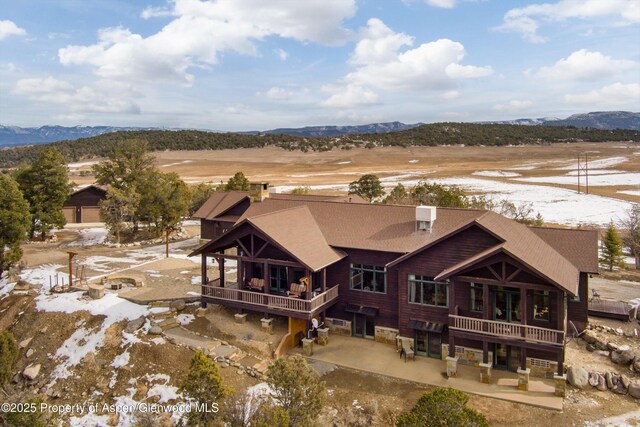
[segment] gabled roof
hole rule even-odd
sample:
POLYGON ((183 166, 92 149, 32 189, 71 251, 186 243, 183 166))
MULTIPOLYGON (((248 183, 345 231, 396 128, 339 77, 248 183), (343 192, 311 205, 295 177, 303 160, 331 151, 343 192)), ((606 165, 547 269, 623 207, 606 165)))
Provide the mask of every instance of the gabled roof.
POLYGON ((250 192, 242 191, 233 191, 231 192, 216 192, 193 214, 193 218, 197 218, 210 220, 214 219, 236 205, 241 202, 246 198, 250 198, 250 192))
POLYGON ((327 242, 306 205, 293 208, 250 217, 245 220, 256 227, 299 261, 313 271, 318 271, 325 267, 338 261, 347 255, 343 252, 332 248, 327 242))
POLYGON ((270 193, 269 196, 270 199, 293 200, 308 201, 331 201, 353 203, 368 203, 361 196, 353 194, 343 196, 331 195, 305 194, 277 193, 270 193))
POLYGON ((106 194, 107 190, 107 187, 102 185, 95 184, 91 184, 87 186, 76 190, 71 193, 70 196, 72 196, 91 189, 97 190, 102 193, 106 194))
POLYGON ((488 258, 501 252, 504 246, 504 242, 497 245, 480 252, 475 255, 463 260, 460 262, 444 270, 435 277, 434 276, 434 280, 441 280, 446 279, 460 272, 465 270, 482 261, 488 258))
POLYGON ((566 229, 547 227, 531 227, 530 230, 532 231, 574 264, 580 271, 590 273, 599 274, 599 263, 597 250, 592 250, 598 246, 599 235, 597 230, 575 229, 566 229))

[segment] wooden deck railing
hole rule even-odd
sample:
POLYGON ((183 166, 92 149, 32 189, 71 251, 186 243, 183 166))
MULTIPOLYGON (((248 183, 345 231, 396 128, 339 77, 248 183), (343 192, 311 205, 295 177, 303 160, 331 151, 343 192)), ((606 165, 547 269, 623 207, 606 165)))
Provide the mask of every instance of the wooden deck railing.
POLYGON ((219 280, 209 281, 210 285, 202 285, 202 296, 209 297, 215 299, 228 301, 239 302, 253 306, 307 313, 312 312, 338 297, 338 285, 316 296, 310 300, 288 297, 232 288, 213 286, 210 284, 218 284, 219 280))
POLYGON ((449 315, 450 321, 449 329, 478 333, 482 334, 523 340, 556 345, 562 345, 564 341, 564 332, 558 330, 550 329, 527 325, 489 320, 453 315, 449 315))

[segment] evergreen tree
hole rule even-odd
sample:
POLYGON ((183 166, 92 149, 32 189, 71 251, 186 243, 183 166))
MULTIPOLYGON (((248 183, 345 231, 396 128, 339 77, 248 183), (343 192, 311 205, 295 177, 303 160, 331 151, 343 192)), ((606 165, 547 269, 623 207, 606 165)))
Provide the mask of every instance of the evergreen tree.
POLYGON ((411 204, 412 201, 409 194, 403 184, 398 183, 390 192, 386 198, 384 199, 383 203, 388 204, 411 204))
POLYGON ((410 194, 415 204, 422 205, 442 207, 467 207, 467 202, 465 193, 460 187, 454 186, 445 186, 438 183, 430 183, 423 181, 416 186, 412 188, 410 194))
POLYGON ((100 215, 110 233, 116 238, 117 243, 120 243, 124 233, 128 230, 127 222, 135 213, 136 206, 139 206, 139 194, 129 189, 119 189, 113 186, 109 186, 106 194, 106 198, 100 202, 100 215))
POLYGON ((18 356, 19 352, 18 346, 12 333, 8 331, 4 331, 0 333, 0 387, 4 386, 11 378, 13 370, 13 366, 18 356))
POLYGON ((623 241, 630 249, 635 259, 635 265, 636 269, 640 269, 640 203, 635 203, 628 211, 626 217, 622 220, 622 224, 626 233, 623 241))
POLYGON ((68 176, 68 170, 63 156, 53 147, 45 148, 33 164, 19 168, 16 175, 16 179, 25 198, 30 203, 31 221, 30 238, 34 237, 39 232, 43 240, 51 229, 63 227, 66 223, 62 208, 71 191, 68 176))
POLYGON ((385 194, 384 190, 377 175, 372 174, 365 174, 357 180, 350 183, 349 186, 349 194, 355 194, 360 196, 366 200, 371 202, 385 194))
POLYGON ((0 279, 2 276, 3 272, 9 269, 9 267, 20 260, 22 255, 21 242, 26 239, 29 228, 30 219, 29 206, 19 189, 18 184, 7 175, 0 174, 0 279))
POLYGON ((622 241, 612 221, 611 221, 604 236, 602 243, 603 244, 600 261, 608 267, 609 271, 613 271, 613 267, 625 267, 622 250, 622 241))
POLYGON ((244 172, 236 172, 234 176, 229 179, 227 183, 224 187, 224 191, 250 191, 250 183, 243 173, 244 172))
MULTIPOLYGON (((193 357, 188 374, 181 386, 180 391, 197 403, 203 406, 207 403, 210 408, 213 403, 220 405, 225 397, 230 394, 230 390, 224 385, 217 366, 214 361, 205 355, 201 350, 197 350, 193 357)), ((213 425, 217 418, 218 414, 214 412, 199 411, 193 410, 187 413, 187 425, 198 426, 206 426, 213 425)))
POLYGON ((400 415, 397 420, 396 427, 446 427, 450 426, 463 427, 488 427, 488 423, 484 415, 466 406, 469 399, 467 395, 460 391, 449 387, 447 388, 438 387, 427 393, 422 396, 411 410, 400 415))
POLYGON ((325 383, 321 381, 317 373, 308 366, 306 359, 299 355, 279 358, 270 368, 267 374, 267 382, 273 390, 273 396, 289 417, 289 421, 293 426, 308 425, 319 413, 323 406, 326 399, 326 390, 325 383))
POLYGON ((140 195, 139 212, 140 218, 152 226, 158 234, 177 229, 183 217, 188 214, 190 195, 188 186, 174 173, 164 173, 154 170, 145 172, 138 190, 140 195))

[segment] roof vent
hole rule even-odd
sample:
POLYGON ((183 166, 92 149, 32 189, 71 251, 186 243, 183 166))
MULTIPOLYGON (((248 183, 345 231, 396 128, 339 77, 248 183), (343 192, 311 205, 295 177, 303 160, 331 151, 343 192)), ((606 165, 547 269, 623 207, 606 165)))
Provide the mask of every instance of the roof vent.
POLYGON ((436 206, 416 206, 416 221, 418 230, 428 230, 430 231, 436 219, 436 206))

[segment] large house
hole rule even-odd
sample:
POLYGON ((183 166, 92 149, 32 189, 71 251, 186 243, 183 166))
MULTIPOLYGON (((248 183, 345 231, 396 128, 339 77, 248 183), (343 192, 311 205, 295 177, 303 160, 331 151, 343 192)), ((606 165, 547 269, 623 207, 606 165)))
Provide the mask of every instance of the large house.
POLYGON ((330 332, 395 344, 398 340, 408 342, 417 355, 509 370, 531 370, 532 374, 551 376, 563 373, 565 337, 587 326, 588 275, 598 272, 597 231, 524 226, 491 211, 414 206, 381 205, 312 196, 272 195, 268 197, 251 197, 249 193, 215 193, 201 211, 203 237, 211 239, 192 253, 202 257, 202 305, 219 304, 233 308, 289 317, 290 334, 300 336, 311 328, 311 320, 315 318, 329 326, 330 332), (210 261, 214 259, 219 278, 209 281, 210 261), (231 280, 225 274, 225 266, 237 266, 236 276, 231 280))

